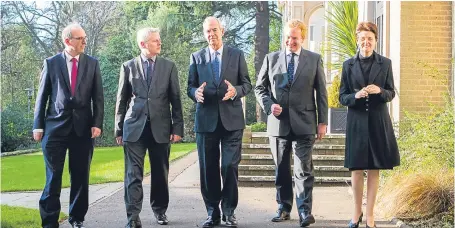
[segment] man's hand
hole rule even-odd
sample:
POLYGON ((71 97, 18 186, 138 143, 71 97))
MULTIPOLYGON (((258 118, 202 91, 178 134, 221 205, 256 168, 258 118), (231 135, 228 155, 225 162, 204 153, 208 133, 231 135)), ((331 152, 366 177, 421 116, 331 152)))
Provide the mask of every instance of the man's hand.
POLYGON ((322 123, 318 124, 318 126, 317 139, 320 140, 324 137, 327 131, 327 125, 322 123))
POLYGON ((227 90, 227 91, 223 99, 221 100, 225 101, 229 99, 230 99, 236 95, 236 90, 229 81, 225 80, 224 81, 228 87, 227 90))
POLYGON ((377 86, 373 84, 370 84, 372 85, 368 85, 367 88, 366 86, 364 90, 369 94, 379 94, 381 91, 381 89, 377 86))
POLYGON ((196 90, 195 95, 196 101, 199 103, 203 103, 204 101, 203 93, 204 89, 205 85, 206 87, 206 82, 205 82, 196 90))
POLYGON ((182 139, 181 136, 175 134, 171 134, 170 137, 170 141, 173 143, 175 143, 181 140, 182 139))
POLYGON ((33 137, 36 142, 40 142, 41 141, 43 136, 43 132, 33 132, 33 137))
POLYGON ((368 91, 367 93, 366 88, 367 87, 363 88, 355 94, 355 98, 358 99, 368 97, 368 91))
POLYGON ((275 116, 279 116, 282 112, 282 107, 278 104, 272 104, 271 108, 272 112, 273 115, 275 116))
POLYGON ((123 145, 123 141, 122 136, 118 136, 117 138, 116 136, 116 141, 118 145, 123 145))
POLYGON ((96 127, 92 127, 91 130, 92 134, 92 138, 94 138, 99 137, 101 133, 101 129, 96 127))

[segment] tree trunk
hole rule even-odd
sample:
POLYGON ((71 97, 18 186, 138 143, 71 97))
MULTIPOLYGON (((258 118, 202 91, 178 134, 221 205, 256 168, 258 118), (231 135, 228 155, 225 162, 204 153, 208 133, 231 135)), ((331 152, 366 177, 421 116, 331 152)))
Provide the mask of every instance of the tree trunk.
MULTIPOLYGON (((255 56, 254 60, 255 70, 255 75, 256 79, 260 70, 265 56, 269 51, 269 43, 270 39, 269 34, 270 14, 269 9, 269 5, 267 1, 256 1, 256 16, 255 39, 255 56)), ((256 104, 256 116, 257 122, 266 122, 266 116, 259 104, 256 104)))

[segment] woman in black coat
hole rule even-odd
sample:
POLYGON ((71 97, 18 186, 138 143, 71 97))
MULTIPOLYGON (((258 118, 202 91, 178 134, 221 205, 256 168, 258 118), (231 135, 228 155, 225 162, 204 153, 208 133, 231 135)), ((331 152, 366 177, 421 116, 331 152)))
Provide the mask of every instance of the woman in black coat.
POLYGON ((374 51, 378 38, 377 26, 370 22, 363 22, 358 24, 356 32, 359 51, 354 57, 344 62, 343 64, 339 98, 341 104, 348 107, 346 138, 345 167, 351 170, 351 178, 354 197, 354 208, 352 220, 349 224, 350 228, 357 228, 363 217, 362 206, 362 199, 364 183, 363 172, 367 169, 367 205, 366 209, 367 227, 376 227, 374 221, 374 208, 379 182, 379 169, 391 169, 400 163, 398 148, 387 105, 395 96, 395 90, 391 64, 391 60, 378 54, 374 51))

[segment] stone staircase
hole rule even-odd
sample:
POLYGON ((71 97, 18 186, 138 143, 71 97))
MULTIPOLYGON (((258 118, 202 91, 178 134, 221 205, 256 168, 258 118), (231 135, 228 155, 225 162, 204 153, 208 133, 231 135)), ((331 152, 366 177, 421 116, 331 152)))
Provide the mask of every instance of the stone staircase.
MULTIPOLYGON (((267 187, 274 186, 275 176, 275 168, 269 145, 268 137, 265 132, 250 132, 248 128, 244 131, 242 150, 242 160, 239 166, 239 185, 251 187, 267 187)), ((344 163, 344 159, 345 139, 344 135, 327 135, 324 139, 315 143, 313 151, 313 161, 315 172, 315 185, 324 186, 340 186, 350 184, 350 174, 349 170, 343 167, 344 163)))

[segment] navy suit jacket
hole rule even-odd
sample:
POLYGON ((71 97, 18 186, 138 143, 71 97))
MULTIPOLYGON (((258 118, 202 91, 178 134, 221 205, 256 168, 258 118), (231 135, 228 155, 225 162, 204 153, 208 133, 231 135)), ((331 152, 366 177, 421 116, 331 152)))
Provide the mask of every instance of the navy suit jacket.
POLYGON ((205 82, 207 83, 204 89, 204 103, 197 103, 196 108, 195 123, 194 132, 214 132, 217 126, 218 120, 220 119, 225 129, 229 131, 244 129, 245 125, 245 121, 243 112, 241 99, 251 91, 252 87, 248 73, 247 65, 242 51, 233 47, 223 46, 221 69, 221 79, 219 85, 215 80, 210 59, 210 52, 208 47, 191 54, 190 63, 187 92, 189 97, 196 102, 195 95, 196 90, 205 82), (237 93, 236 98, 222 101, 227 91, 227 85, 224 80, 229 81, 235 88, 237 93))
POLYGON ((75 97, 71 95, 70 79, 64 54, 63 52, 44 60, 39 87, 36 99, 33 129, 44 129, 44 134, 51 136, 57 135, 62 136, 68 135, 73 128, 78 136, 91 136, 91 127, 96 127, 102 129, 104 113, 104 100, 101 74, 98 60, 85 54, 80 54, 78 68, 77 82, 76 86, 75 97))

